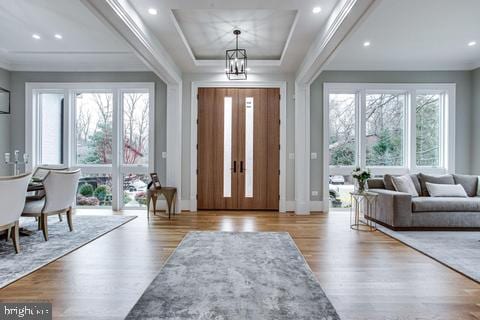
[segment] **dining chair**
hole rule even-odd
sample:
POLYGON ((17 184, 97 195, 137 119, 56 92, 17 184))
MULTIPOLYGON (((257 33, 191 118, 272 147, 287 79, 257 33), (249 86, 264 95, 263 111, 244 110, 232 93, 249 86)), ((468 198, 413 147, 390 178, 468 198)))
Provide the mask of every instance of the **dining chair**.
POLYGON ((50 171, 48 173, 43 181, 45 192, 45 197, 39 200, 26 202, 22 215, 28 217, 37 217, 40 229, 42 229, 45 241, 48 241, 48 216, 59 214, 66 213, 68 225, 71 232, 73 231, 72 218, 72 207, 75 201, 79 178, 81 174, 79 169, 72 171, 50 171))
POLYGON ((16 253, 20 252, 19 239, 19 219, 25 204, 25 198, 29 181, 30 181, 31 173, 8 177, 0 177, 0 230, 7 230, 7 242, 10 238, 10 234, 13 241, 14 247, 16 253))
MULTIPOLYGON (((34 171, 31 178, 33 182, 42 182, 50 171, 67 171, 69 167, 62 165, 51 165, 43 164, 38 166, 37 166, 34 171)), ((27 196, 26 201, 32 201, 39 200, 45 197, 45 192, 44 190, 34 191, 34 195, 31 195, 27 196)), ((61 214, 58 214, 59 220, 62 221, 62 217, 61 214)))

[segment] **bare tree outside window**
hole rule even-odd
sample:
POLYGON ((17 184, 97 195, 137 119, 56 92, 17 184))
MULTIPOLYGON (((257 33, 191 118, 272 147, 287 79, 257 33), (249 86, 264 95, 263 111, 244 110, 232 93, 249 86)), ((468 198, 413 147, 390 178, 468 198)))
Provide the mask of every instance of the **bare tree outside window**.
POLYGON ((366 122, 366 166, 402 166, 404 163, 404 134, 405 126, 404 115, 406 96, 405 94, 399 94, 384 93, 380 94, 366 94, 366 110, 365 114, 366 122))
POLYGON ((110 93, 81 93, 76 95, 76 126, 77 148, 77 164, 112 164, 112 133, 113 95, 110 93))
POLYGON ((330 94, 329 97, 329 139, 330 165, 335 166, 351 166, 355 165, 355 156, 356 152, 355 141, 355 94, 330 94))
POLYGON ((148 145, 149 123, 149 97, 148 93, 123 93, 123 153, 124 163, 129 164, 148 164, 148 145))
POLYGON ((440 142, 441 113, 440 94, 418 94, 416 97, 416 160, 417 166, 434 167, 440 167, 440 142))

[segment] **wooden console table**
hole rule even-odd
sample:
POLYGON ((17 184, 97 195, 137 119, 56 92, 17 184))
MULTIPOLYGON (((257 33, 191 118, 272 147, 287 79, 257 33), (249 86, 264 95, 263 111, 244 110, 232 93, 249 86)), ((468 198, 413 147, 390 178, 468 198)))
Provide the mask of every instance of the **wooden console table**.
POLYGON ((167 202, 168 217, 171 218, 172 208, 173 203, 173 215, 175 212, 176 204, 175 206, 177 190, 175 187, 162 187, 157 189, 153 188, 149 188, 147 191, 147 218, 149 221, 150 213, 150 201, 154 202, 153 203, 153 210, 154 216, 156 213, 156 203, 159 195, 163 195, 167 202))

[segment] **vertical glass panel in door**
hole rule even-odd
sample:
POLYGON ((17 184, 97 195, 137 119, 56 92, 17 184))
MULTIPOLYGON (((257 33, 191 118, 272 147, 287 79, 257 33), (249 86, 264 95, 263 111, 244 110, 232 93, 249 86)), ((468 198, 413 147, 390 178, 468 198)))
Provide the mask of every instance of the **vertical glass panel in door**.
POLYGON ((416 99, 416 164, 420 167, 440 167, 441 136, 441 118, 442 114, 441 105, 441 94, 417 94, 416 99))
POLYGON ((365 113, 366 127, 366 166, 404 166, 404 152, 405 110, 406 94, 401 94, 387 93, 366 94, 366 109, 365 113))
POLYGON ((130 164, 149 165, 149 94, 140 92, 125 92, 123 95, 123 164, 130 164))
POLYGON ((113 94, 102 92, 86 92, 76 94, 75 100, 76 110, 76 164, 112 164, 112 132, 113 94))
POLYGON ((64 97, 64 93, 49 93, 43 92, 38 95, 39 133, 39 154, 38 163, 46 165, 57 165, 63 163, 63 119, 64 97))
POLYGON ((245 197, 249 198, 253 197, 253 161, 254 129, 254 97, 246 97, 245 114, 245 166, 244 170, 245 174, 245 197))
POLYGON ((223 197, 231 197, 232 187, 232 127, 233 123, 232 104, 232 97, 224 97, 224 149, 223 176, 223 197))
POLYGON ((329 151, 330 157, 329 162, 330 166, 351 166, 355 165, 356 149, 355 126, 356 94, 329 94, 329 151))

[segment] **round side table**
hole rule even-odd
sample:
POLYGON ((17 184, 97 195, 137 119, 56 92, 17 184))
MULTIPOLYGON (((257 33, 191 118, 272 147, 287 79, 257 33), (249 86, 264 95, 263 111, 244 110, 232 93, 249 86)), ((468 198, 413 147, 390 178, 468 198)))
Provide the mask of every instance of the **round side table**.
POLYGON ((350 227, 355 230, 372 232, 377 230, 375 221, 376 217, 376 206, 377 202, 378 194, 373 192, 363 191, 365 192, 351 192, 351 201, 352 205, 350 209, 350 227))

